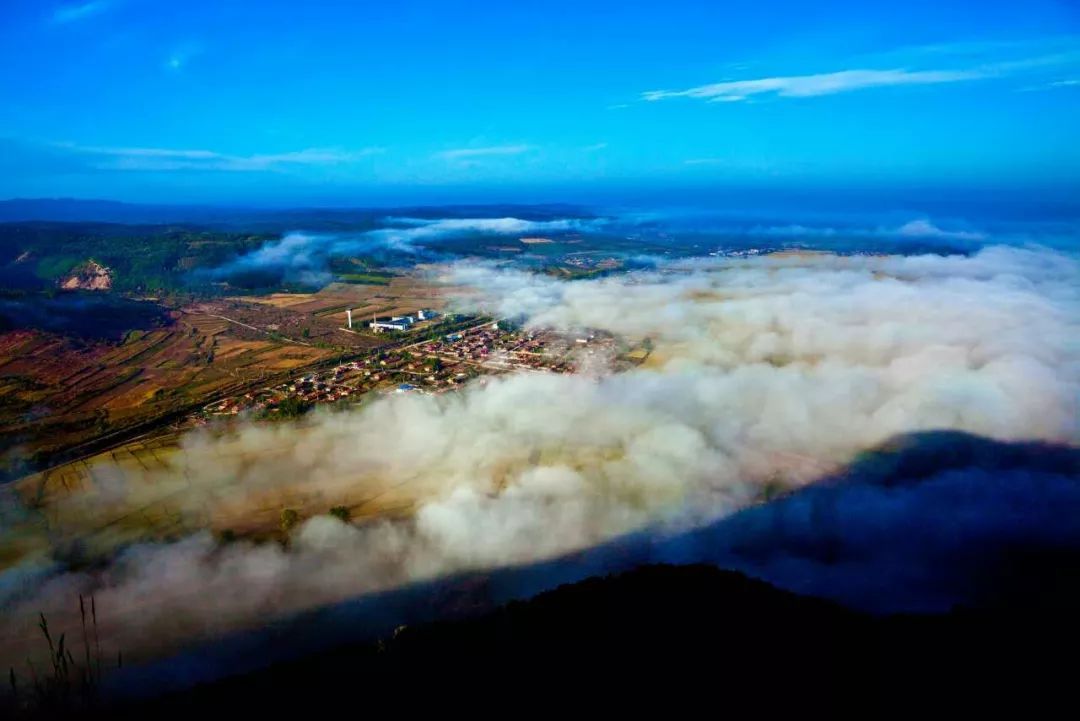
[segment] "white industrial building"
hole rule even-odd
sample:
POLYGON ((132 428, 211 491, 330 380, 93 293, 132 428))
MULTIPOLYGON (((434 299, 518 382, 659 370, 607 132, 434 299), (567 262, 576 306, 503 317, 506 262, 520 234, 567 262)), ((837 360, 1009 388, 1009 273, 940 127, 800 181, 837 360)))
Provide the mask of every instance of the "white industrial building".
POLYGON ((387 330, 405 331, 409 329, 416 320, 411 316, 396 316, 389 319, 381 319, 375 318, 368 326, 376 332, 387 330))
MULTIPOLYGON (((421 309, 414 315, 395 316, 388 318, 379 318, 373 317, 372 321, 367 325, 376 332, 388 330, 402 331, 409 330, 415 323, 423 321, 432 320, 440 314, 430 309, 421 309)), ((349 322, 349 327, 352 327, 351 323, 352 317, 351 311, 347 311, 349 322)))

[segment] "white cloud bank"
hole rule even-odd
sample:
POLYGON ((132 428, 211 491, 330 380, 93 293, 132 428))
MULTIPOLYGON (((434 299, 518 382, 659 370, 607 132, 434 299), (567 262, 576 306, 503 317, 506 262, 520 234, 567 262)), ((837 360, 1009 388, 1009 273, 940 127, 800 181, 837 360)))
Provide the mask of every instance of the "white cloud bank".
POLYGON ((925 219, 918 219, 906 223, 899 228, 895 230, 895 234, 902 237, 944 239, 978 241, 986 239, 986 234, 977 231, 957 230, 945 230, 925 219))
POLYGON ((786 225, 757 225, 743 231, 748 235, 753 236, 781 238, 834 238, 838 237, 943 240, 979 242, 988 239, 987 234, 977 230, 944 228, 926 218, 918 218, 897 226, 859 227, 836 227, 821 225, 790 224, 786 225))
MULTIPOLYGON (((688 527, 747 506, 768 486, 799 487, 896 434, 929 429, 955 429, 997 438, 1080 442, 1080 266, 1074 258, 1043 251, 992 246, 971 257, 841 257, 817 254, 687 263, 658 272, 572 282, 475 265, 454 265, 445 278, 470 288, 460 303, 501 314, 525 313, 537 326, 588 327, 653 339, 656 348, 646 366, 620 374, 507 376, 439 397, 412 396, 381 400, 360 411, 319 417, 309 427, 249 426, 222 440, 193 434, 169 471, 156 474, 149 486, 188 500, 182 513, 209 514, 256 501, 284 487, 297 497, 337 498, 348 492, 409 492, 419 501, 413 520, 355 527, 317 516, 294 532, 292 550, 241 543, 219 548, 207 534, 168 544, 134 546, 104 570, 58 573, 41 557, 0 575, 0 588, 19 589, 1 602, 0 647, 22 655, 39 609, 60 620, 77 592, 93 590, 109 617, 103 630, 110 646, 134 657, 258 624, 305 608, 460 570, 532 562, 649 526, 688 527)), ((86 509, 140 507, 143 484, 116 478, 110 487, 72 500, 86 509)))
POLYGON ((433 219, 409 218, 388 218, 386 222, 409 227, 380 229, 372 232, 408 238, 410 241, 463 235, 474 233, 500 235, 512 235, 528 233, 571 231, 591 229, 600 226, 604 221, 596 219, 562 218, 546 220, 532 220, 513 217, 501 217, 499 218, 455 218, 433 219))
POLYGON ((603 219, 570 219, 530 220, 513 217, 489 218, 454 218, 432 219, 398 217, 384 219, 389 227, 353 234, 339 234, 292 232, 277 240, 268 242, 260 248, 210 271, 210 275, 227 280, 254 271, 270 274, 264 284, 268 286, 283 280, 296 281, 309 285, 318 285, 330 282, 333 277, 328 269, 330 258, 383 251, 416 254, 424 252, 423 242, 474 235, 493 236, 511 236, 532 233, 550 233, 594 229, 605 223, 603 219))

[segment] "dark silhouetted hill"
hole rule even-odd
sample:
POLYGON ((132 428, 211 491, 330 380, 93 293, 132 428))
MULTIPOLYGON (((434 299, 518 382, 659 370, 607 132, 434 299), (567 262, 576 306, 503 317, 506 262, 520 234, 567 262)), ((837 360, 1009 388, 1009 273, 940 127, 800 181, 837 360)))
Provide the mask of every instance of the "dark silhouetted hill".
MULTIPOLYGON (((353 645, 169 696, 106 711, 109 718, 189 718, 225 714, 229 717, 266 718, 413 712, 433 708, 446 715, 483 713, 513 716, 542 710, 624 712, 661 704, 667 714, 701 713, 710 715, 795 713, 802 717, 879 718, 1002 710, 1014 704, 1035 716, 1070 688, 1077 628, 1068 614, 1038 613, 1019 604, 978 611, 955 610, 947 614, 878 617, 781 590, 766 583, 709 566, 666 566, 660 565, 560 587, 528 601, 511 603, 477 618, 402 628, 377 643, 353 645)), ((1076 559, 1057 558, 1051 564, 1075 567, 1076 559)), ((1075 575, 1067 593, 1080 600, 1075 575)))

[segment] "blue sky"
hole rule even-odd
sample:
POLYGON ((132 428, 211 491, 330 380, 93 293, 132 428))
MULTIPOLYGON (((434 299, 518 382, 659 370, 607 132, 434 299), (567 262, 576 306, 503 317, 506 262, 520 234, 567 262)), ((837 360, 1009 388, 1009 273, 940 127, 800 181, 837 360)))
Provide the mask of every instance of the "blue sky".
POLYGON ((36 0, 4 0, 0 9, 0 197, 67 196, 161 201, 344 202, 457 195, 473 199, 566 199, 602 189, 762 187, 993 187, 1080 190, 1080 4, 1073 0, 850 2, 660 2, 344 2, 95 0, 53 3, 36 0))

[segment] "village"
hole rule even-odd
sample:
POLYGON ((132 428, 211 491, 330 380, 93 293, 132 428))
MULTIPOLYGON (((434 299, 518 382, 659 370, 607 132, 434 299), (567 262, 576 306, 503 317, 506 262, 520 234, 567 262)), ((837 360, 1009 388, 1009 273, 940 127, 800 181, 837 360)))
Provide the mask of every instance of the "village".
POLYGON ((614 336, 590 331, 569 334, 548 330, 524 329, 506 321, 486 320, 463 330, 386 350, 375 350, 363 358, 347 361, 323 371, 309 372, 280 384, 217 401, 205 407, 191 419, 194 425, 202 425, 216 418, 241 415, 267 419, 295 417, 318 405, 333 405, 340 407, 357 403, 373 394, 436 394, 457 388, 480 375, 519 372, 546 373, 572 373, 596 358, 631 365, 640 363, 648 353, 641 348, 629 349, 614 336))

